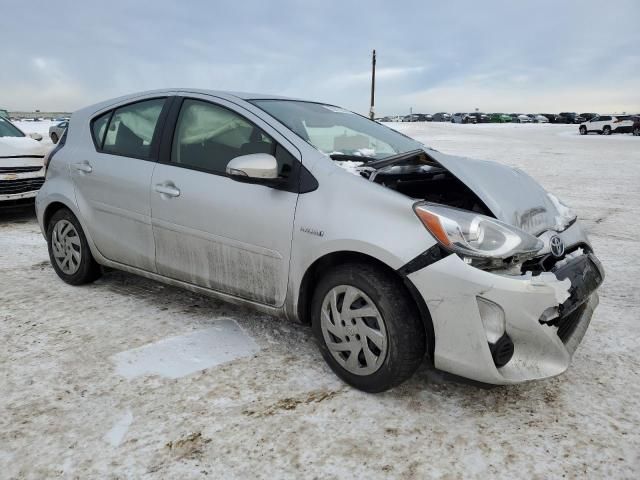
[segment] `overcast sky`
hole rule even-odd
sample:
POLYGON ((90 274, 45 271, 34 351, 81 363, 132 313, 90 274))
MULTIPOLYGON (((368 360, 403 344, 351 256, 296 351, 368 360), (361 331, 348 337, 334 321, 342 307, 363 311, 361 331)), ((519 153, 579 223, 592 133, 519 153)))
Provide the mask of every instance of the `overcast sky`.
POLYGON ((466 111, 470 110, 519 112, 596 111, 640 111, 640 1, 571 0, 499 1, 331 1, 269 1, 255 0, 217 1, 113 0, 105 1, 3 1, 0 25, 0 107, 15 110, 73 110, 104 99, 146 89, 179 86, 281 94, 330 102, 363 113, 368 111, 371 48, 378 51, 376 112, 380 115, 409 112, 466 111))

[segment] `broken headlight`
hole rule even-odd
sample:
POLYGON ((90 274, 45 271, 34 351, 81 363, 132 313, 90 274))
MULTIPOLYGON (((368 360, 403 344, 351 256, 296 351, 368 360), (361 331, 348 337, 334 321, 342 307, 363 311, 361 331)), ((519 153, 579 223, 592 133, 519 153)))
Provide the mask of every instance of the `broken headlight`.
POLYGON ((443 247, 459 254, 466 262, 479 267, 489 268, 503 266, 506 260, 515 260, 520 261, 534 256, 543 247, 543 243, 535 237, 519 229, 493 218, 472 212, 430 203, 416 203, 414 207, 414 211, 427 229, 439 242, 443 247))

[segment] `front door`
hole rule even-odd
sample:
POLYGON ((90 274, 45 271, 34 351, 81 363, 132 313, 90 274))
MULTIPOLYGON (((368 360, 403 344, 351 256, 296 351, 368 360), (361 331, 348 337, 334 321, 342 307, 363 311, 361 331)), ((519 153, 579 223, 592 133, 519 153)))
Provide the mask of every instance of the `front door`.
MULTIPOLYGON (((169 277, 268 305, 282 306, 286 293, 294 215, 298 195, 294 188, 275 189, 265 185, 243 183, 226 176, 226 164, 237 156, 254 153, 270 153, 277 157, 280 175, 287 176, 299 171, 295 166, 296 158, 280 144, 285 140, 259 118, 246 111, 241 116, 232 103, 217 98, 215 103, 203 98, 185 98, 182 103, 176 121, 169 153, 164 161, 156 165, 151 183, 151 203, 153 231, 155 240, 157 272, 169 277)), ((298 185, 292 177, 288 185, 298 185)), ((289 145, 291 151, 299 152, 289 145)))

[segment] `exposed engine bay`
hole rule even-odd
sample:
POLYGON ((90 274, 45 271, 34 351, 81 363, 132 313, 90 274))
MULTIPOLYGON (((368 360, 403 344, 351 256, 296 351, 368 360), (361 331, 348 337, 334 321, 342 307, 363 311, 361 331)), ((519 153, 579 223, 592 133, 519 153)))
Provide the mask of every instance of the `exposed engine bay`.
POLYGON ((354 161, 335 161, 341 166, 352 172, 356 173, 373 182, 380 184, 417 200, 422 200, 467 210, 493 217, 494 216, 484 203, 471 189, 424 151, 415 151, 403 156, 387 160, 368 162, 363 162, 359 165, 354 161))

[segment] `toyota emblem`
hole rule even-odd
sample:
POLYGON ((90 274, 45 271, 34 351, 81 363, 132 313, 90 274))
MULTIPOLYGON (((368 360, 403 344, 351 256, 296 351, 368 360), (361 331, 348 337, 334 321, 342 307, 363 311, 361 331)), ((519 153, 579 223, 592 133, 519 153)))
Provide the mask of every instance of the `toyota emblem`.
POLYGON ((565 251, 565 247, 562 239, 559 236, 555 235, 550 239, 550 246, 551 252, 554 257, 558 258, 562 257, 565 251))

